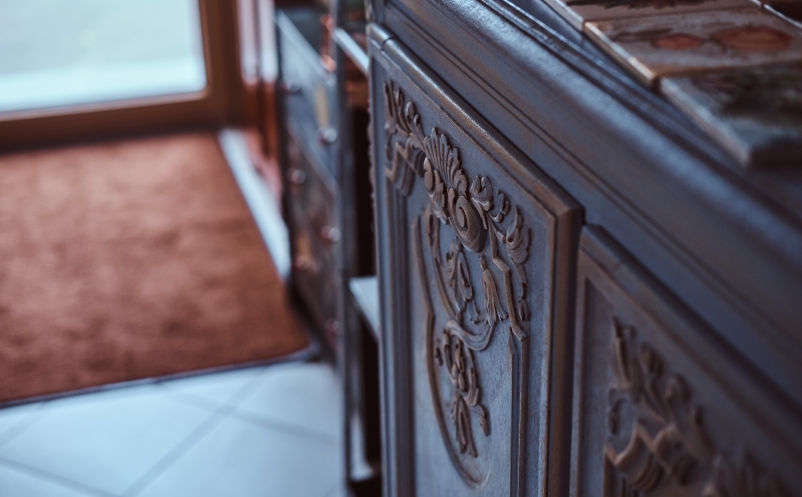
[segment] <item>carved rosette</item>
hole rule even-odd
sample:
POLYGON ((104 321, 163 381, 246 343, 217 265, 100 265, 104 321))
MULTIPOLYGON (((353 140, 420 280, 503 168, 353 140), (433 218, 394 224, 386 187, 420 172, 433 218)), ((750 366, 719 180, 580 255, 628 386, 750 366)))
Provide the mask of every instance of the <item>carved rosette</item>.
POLYGON ((607 483, 622 497, 645 495, 667 485, 686 490, 679 495, 698 494, 701 485, 701 497, 780 497, 788 495, 780 482, 757 463, 748 452, 742 452, 738 462, 734 462, 726 455, 718 451, 704 430, 701 408, 691 400, 691 390, 682 376, 667 372, 663 359, 647 344, 639 341, 635 330, 614 320, 613 331, 615 336, 612 365, 617 380, 608 393, 608 434, 605 449, 606 462, 614 471, 615 481, 607 483))
POLYGON ((527 324, 530 318, 526 278, 523 266, 528 259, 531 240, 531 232, 520 209, 511 205, 504 191, 495 191, 490 178, 479 175, 471 178, 463 166, 460 151, 441 130, 434 127, 428 135, 424 133, 420 115, 413 102, 407 101, 403 92, 388 81, 385 86, 386 177, 403 196, 410 196, 417 178, 421 179, 429 201, 413 225, 416 242, 417 264, 429 309, 427 328, 427 364, 435 409, 446 446, 457 470, 470 485, 479 485, 487 477, 477 460, 483 455, 477 438, 491 435, 491 420, 487 408, 482 404, 481 374, 476 360, 489 345, 498 326, 508 327, 511 339, 522 341, 528 337, 527 324), (436 295, 446 312, 444 322, 438 324, 432 305, 432 295, 436 295))

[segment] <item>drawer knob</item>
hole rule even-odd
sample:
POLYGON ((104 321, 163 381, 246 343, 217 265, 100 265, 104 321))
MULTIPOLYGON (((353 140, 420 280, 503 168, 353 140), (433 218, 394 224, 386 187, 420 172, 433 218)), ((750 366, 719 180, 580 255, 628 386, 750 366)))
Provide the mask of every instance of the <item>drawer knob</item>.
POLYGON ((321 230, 321 238, 330 245, 339 241, 341 237, 340 230, 335 227, 326 225, 321 230))
POLYGON ((341 329, 339 321, 335 319, 328 319, 325 323, 325 330, 329 337, 334 338, 339 337, 341 329))
POLYGON ((290 80, 286 80, 281 83, 281 88, 285 94, 291 95, 299 93, 301 89, 300 85, 290 80))
POLYGON ((319 128, 317 133, 319 141, 321 145, 330 145, 336 142, 338 138, 338 133, 336 129, 328 126, 323 127, 319 128))
POLYGON ((291 185, 296 186, 301 186, 306 182, 307 176, 306 172, 297 168, 290 168, 286 174, 287 180, 291 185))
POLYGON ((313 264, 312 259, 305 255, 297 255, 293 261, 293 265, 296 270, 302 271, 306 271, 312 268, 313 264))

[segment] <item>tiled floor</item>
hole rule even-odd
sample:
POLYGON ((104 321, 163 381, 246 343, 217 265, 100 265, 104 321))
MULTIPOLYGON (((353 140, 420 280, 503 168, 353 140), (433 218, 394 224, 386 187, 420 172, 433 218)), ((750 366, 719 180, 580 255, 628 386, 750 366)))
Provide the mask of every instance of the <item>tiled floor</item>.
POLYGON ((291 363, 237 370, 77 396, 0 410, 0 497, 81 497, 94 496, 193 497, 222 496, 343 497, 340 427, 339 384, 330 366, 318 363, 291 363))

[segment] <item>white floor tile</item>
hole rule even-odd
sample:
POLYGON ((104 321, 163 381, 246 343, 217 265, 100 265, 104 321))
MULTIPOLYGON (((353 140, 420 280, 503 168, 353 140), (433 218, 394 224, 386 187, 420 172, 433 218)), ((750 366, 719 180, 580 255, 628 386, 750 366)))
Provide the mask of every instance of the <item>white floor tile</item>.
POLYGON ((344 478, 343 481, 339 482, 326 493, 324 497, 348 497, 348 492, 344 478))
POLYGON ((262 371, 264 366, 217 373, 207 374, 181 379, 162 382, 160 385, 170 390, 202 400, 216 407, 222 406, 232 400, 235 396, 239 392, 262 371))
POLYGON ((10 467, 6 467, 0 464, 0 496, 7 497, 87 497, 92 495, 60 484, 55 482, 43 479, 31 474, 10 467))
POLYGON ((253 392, 241 402, 235 414, 244 413, 251 417, 256 417, 270 421, 275 420, 338 439, 343 431, 340 385, 331 366, 319 363, 268 367, 255 381, 253 392))
POLYGON ((43 406, 44 414, 28 428, 0 448, 0 457, 114 494, 119 494, 133 483, 211 415, 209 411, 170 399, 163 389, 155 386, 129 388, 68 398, 50 402, 43 406))
POLYGON ((301 437, 230 417, 223 421, 181 458, 144 489, 137 497, 170 497, 181 496, 204 497, 263 497, 268 496, 323 497, 342 480, 341 453, 339 446, 306 437, 301 437))
POLYGON ((33 413, 42 403, 33 403, 12 407, 4 408, 0 409, 0 445, 5 442, 8 435, 12 428, 16 427, 22 421, 33 413))

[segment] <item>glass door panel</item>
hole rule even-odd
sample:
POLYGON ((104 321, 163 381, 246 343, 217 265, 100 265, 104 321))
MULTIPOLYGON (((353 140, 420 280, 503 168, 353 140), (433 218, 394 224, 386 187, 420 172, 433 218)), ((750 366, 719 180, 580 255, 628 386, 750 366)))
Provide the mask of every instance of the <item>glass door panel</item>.
POLYGON ((198 0, 0 0, 0 113, 58 108, 202 92, 208 84, 198 0))

